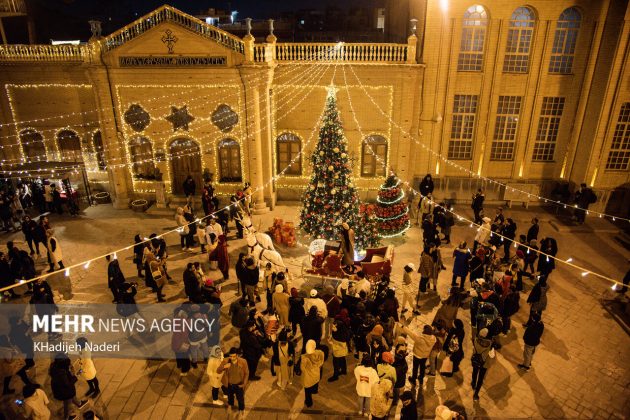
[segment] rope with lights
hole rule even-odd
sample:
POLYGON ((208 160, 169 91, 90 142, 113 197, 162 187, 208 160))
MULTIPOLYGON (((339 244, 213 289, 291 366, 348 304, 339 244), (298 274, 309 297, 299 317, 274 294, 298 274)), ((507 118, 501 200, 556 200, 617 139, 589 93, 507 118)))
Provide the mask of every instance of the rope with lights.
MULTIPOLYGON (((521 246, 530 251, 535 252, 540 255, 544 256, 548 259, 553 259, 558 262, 579 270, 581 271, 582 278, 590 274, 613 283, 613 287, 617 286, 623 286, 623 283, 608 276, 588 269, 573 263, 571 258, 565 260, 533 248, 528 245, 506 237, 480 225, 475 223, 467 218, 458 214, 451 209, 440 205, 431 199, 430 201, 433 205, 442 208, 458 218, 458 220, 470 223, 471 228, 476 226, 480 229, 484 229, 489 231, 491 236, 495 235, 499 236, 502 240, 509 240, 513 242, 515 246, 521 246)), ((363 138, 363 131, 356 117, 353 104, 350 95, 346 78, 345 67, 342 67, 344 79, 348 96, 348 101, 350 106, 350 110, 359 131, 363 138)), ((393 169, 385 162, 372 150, 371 145, 368 144, 370 151, 387 169, 391 173, 395 173, 393 169)), ((416 193, 421 194, 407 181, 401 180, 406 187, 416 193)))
MULTIPOLYGON (((352 64, 348 64, 361 88, 365 94, 375 106, 377 110, 404 134, 408 135, 410 139, 437 158, 454 167, 462 171, 467 173, 471 176, 505 188, 509 191, 518 192, 524 194, 529 198, 535 198, 544 202, 559 206, 563 206, 563 208, 572 207, 577 208, 577 205, 572 206, 565 203, 542 196, 537 195, 508 185, 499 181, 481 175, 450 160, 423 143, 417 138, 406 130, 391 118, 377 103, 367 90, 354 70, 352 64)), ((585 214, 594 214, 601 218, 608 218, 613 221, 620 220, 630 222, 630 218, 625 218, 591 210, 587 210, 585 214)))
MULTIPOLYGON (((69 277, 72 269, 79 268, 87 269, 95 261, 105 258, 106 256, 113 255, 116 260, 117 254, 134 248, 138 243, 133 244, 83 261, 65 267, 64 272, 65 276, 69 277)), ((273 176, 264 184, 253 189, 253 192, 263 190, 277 179, 285 174, 283 173, 290 168, 300 157, 304 148, 302 148, 279 173, 273 176)), ((17 283, 0 289, 0 294, 9 290, 41 279, 45 279, 53 275, 58 274, 58 272, 46 273, 28 280, 21 280, 17 283)), ((243 197, 235 202, 201 218, 196 219, 195 221, 188 224, 197 223, 209 218, 233 206, 235 207, 247 197, 243 197)), ((314 127, 308 140, 305 145, 310 143, 314 137, 314 133, 318 130, 320 122, 325 110, 325 106, 315 122, 314 127)), ((175 233, 179 233, 183 227, 178 227, 155 236, 159 238, 175 233)), ((337 65, 335 63, 335 70, 332 77, 334 81, 337 65)), ((148 243, 152 239, 145 239, 142 244, 148 243)), ((311 85, 311 92, 315 87, 315 85, 311 85)))

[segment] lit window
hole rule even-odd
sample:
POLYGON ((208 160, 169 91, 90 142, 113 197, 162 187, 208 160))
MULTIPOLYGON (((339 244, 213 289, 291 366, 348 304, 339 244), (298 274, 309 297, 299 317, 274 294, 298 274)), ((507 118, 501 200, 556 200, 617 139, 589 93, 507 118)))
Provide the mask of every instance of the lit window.
POLYGON ((240 148, 239 143, 232 139, 224 139, 219 142, 218 149, 219 166, 220 176, 220 182, 242 182, 240 148))
POLYGON ((560 122, 565 102, 565 98, 561 97, 544 97, 542 105, 532 159, 535 161, 553 161, 560 122))
POLYGON ((129 145, 130 149, 132 164, 132 172, 135 178, 149 178, 155 175, 152 145, 148 139, 144 137, 136 137, 130 141, 129 145))
POLYGON ((301 175, 302 173, 300 153, 301 151, 301 140, 295 135, 291 133, 283 133, 276 139, 277 151, 277 172, 278 174, 282 173, 286 175, 301 175))
POLYGON ((611 170, 628 170, 630 167, 630 102, 626 102, 621 106, 617 124, 614 131, 612 143, 607 162, 606 169, 611 170))
POLYGON ((61 159, 65 161, 75 162, 79 162, 83 161, 83 158, 81 150, 81 143, 80 138, 76 132, 72 130, 65 129, 58 132, 57 137, 57 142, 61 155, 61 159))
POLYGON ((527 7, 519 7, 512 15, 509 24, 508 36, 503 70, 504 72, 527 73, 529 69, 529 60, 535 24, 535 16, 533 10, 527 7))
POLYGON ((362 157, 361 176, 366 177, 370 177, 385 176, 387 164, 387 141, 383 136, 377 135, 372 135, 364 139, 362 143, 362 157))
POLYGON ((577 8, 572 7, 563 11, 557 22, 549 68, 549 73, 567 74, 571 74, 574 59, 575 51, 581 20, 581 15, 577 8))
POLYGON ((454 100, 453 113, 450 138, 448 152, 448 159, 459 159, 464 160, 471 159, 472 155, 472 147, 476 114, 477 110, 478 99, 478 95, 455 95, 454 100))
POLYGON ((462 36, 458 61, 458 71, 482 71, 484 48, 485 38, 488 22, 486 10, 481 5, 473 5, 465 12, 463 21, 462 36))
POLYGON ((19 133, 19 137, 23 152, 24 157, 26 162, 46 161, 46 153, 43 136, 37 131, 30 129, 25 129, 19 133))
POLYGON ((491 160, 513 160, 514 151, 520 111, 521 107, 521 96, 499 96, 493 141, 491 148, 491 160))

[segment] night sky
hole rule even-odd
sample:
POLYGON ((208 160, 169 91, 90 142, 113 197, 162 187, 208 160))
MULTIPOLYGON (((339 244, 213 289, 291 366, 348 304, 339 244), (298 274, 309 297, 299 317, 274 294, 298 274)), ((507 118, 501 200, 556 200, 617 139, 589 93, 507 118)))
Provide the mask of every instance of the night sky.
MULTIPOLYGON (((163 0, 31 0, 38 43, 49 43, 50 39, 79 39, 86 42, 90 35, 88 19, 102 20, 104 36, 166 3, 171 5, 187 13, 195 15, 212 7, 219 9, 229 9, 238 11, 238 19, 249 17, 256 19, 265 19, 279 16, 280 14, 302 9, 324 9, 328 7, 346 8, 361 7, 374 7, 385 2, 381 0, 212 0, 171 0, 167 2, 163 0)), ((27 42, 25 25, 21 18, 4 19, 10 43, 23 43, 27 42)))

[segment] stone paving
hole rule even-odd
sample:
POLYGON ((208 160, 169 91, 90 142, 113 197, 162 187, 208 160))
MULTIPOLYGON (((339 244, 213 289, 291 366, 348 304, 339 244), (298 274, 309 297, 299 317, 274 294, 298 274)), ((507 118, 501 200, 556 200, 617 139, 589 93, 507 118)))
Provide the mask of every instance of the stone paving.
MULTIPOLYGON (((525 373, 515 367, 522 359, 522 324, 527 318, 526 295, 522 295, 520 312, 513 317, 513 331, 502 340, 503 346, 488 372, 478 404, 472 402, 470 353, 471 345, 466 339, 462 373, 452 378, 430 377, 419 392, 419 407, 424 418, 433 418, 436 405, 442 403, 471 417, 514 418, 629 418, 630 412, 630 338, 601 305, 601 299, 609 294, 610 284, 591 275, 583 277, 575 270, 560 265, 550 279, 549 305, 544 314, 545 332, 535 355, 532 369, 525 373)), ((174 362, 96 359, 102 394, 89 404, 106 419, 183 419, 228 418, 228 410, 211 406, 210 390, 203 366, 181 379, 174 362)), ((135 234, 161 233, 174 227, 173 218, 113 210, 110 205, 88 208, 82 217, 74 219, 52 215, 51 220, 62 246, 67 266, 130 244, 135 234)), ((312 410, 303 410, 303 393, 299 377, 283 392, 273 383, 268 362, 261 363, 259 369, 262 380, 249 384, 246 393, 246 419, 323 418, 350 418, 356 415, 355 378, 351 375, 332 384, 322 381, 312 410)), ((576 264, 621 279, 628 267, 629 253, 614 241, 609 225, 601 220, 589 220, 585 228, 555 230, 550 223, 555 217, 538 208, 505 210, 519 225, 519 232, 526 230, 531 217, 536 214, 541 220, 541 237, 548 235, 557 238, 562 259, 572 257, 576 264)), ((111 296, 106 286, 105 261, 90 264, 89 269, 72 269, 69 279, 59 273, 49 282, 72 302, 110 303, 111 296)), ((169 271, 177 282, 164 288, 168 300, 183 300, 181 277, 185 263, 201 258, 199 254, 182 253, 176 233, 168 238, 170 256, 169 271)), ((421 234, 419 228, 412 228, 404 241, 397 238, 393 282, 399 282, 404 263, 417 261, 421 234)), ((238 341, 237 331, 228 323, 227 308, 235 297, 234 273, 223 288, 222 346, 227 349, 238 341)), ((293 275, 293 284, 299 286, 301 282, 300 273, 306 250, 299 247, 291 249, 280 249, 293 275)), ((269 214, 254 217, 254 226, 270 227, 274 216, 296 221, 298 212, 296 206, 279 206, 269 214)), ((438 288, 439 295, 446 295, 450 279, 452 246, 445 246, 442 251, 447 269, 441 276, 438 288)), ((439 298, 434 294, 424 304, 422 315, 412 321, 413 327, 432 320, 439 298)), ((49 392, 48 362, 39 360, 34 371, 37 381, 49 392)), ((465 238, 470 244, 475 233, 466 223, 453 228, 454 243, 465 238)), ((136 280, 130 253, 120 253, 119 257, 123 271, 129 279, 136 280)), ((229 240, 232 265, 244 244, 244 240, 229 240)), ((0 402, 3 414, 14 418, 13 399, 3 398, 0 402)), ((155 296, 140 286, 137 301, 144 303, 155 303, 155 296)), ((466 335, 470 338, 469 311, 460 309, 459 316, 466 323, 466 335)), ((20 234, 5 234, 0 239, 3 244, 12 239, 23 242, 20 234)), ((60 418, 60 404, 50 399, 55 418, 60 418)), ((331 360, 324 365, 324 379, 331 375, 331 360)), ((77 390, 82 394, 88 387, 81 379, 77 390)), ((354 369, 355 359, 348 357, 349 373, 354 369)), ((460 206, 464 215, 468 214, 467 206, 460 206)), ((44 268, 45 256, 37 262, 44 268)), ((21 384, 12 382, 19 391, 21 384)))

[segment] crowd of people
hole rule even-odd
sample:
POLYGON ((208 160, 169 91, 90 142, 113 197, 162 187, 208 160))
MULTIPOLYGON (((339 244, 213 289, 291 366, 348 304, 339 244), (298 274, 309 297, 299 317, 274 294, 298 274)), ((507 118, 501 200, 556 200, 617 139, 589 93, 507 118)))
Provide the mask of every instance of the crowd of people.
MULTIPOLYGON (((467 356, 472 369, 470 387, 477 402, 486 376, 512 327, 511 318, 521 310, 521 295, 527 288, 528 320, 523 325, 523 361, 516 366, 525 372, 531 369, 534 354, 544 332, 543 316, 555 260, 538 252, 553 256, 558 252, 556 240, 548 236, 541 239, 538 220, 534 217, 512 253, 512 245, 519 231, 514 220, 497 207, 493 220, 483 214, 483 191, 478 191, 472 207, 480 223, 471 250, 463 240, 453 250, 453 267, 448 295, 440 300, 433 319, 420 316, 435 309, 430 302, 444 282, 443 243, 450 244, 453 214, 445 203, 435 204, 432 181, 428 176, 421 185, 417 219, 424 235, 418 264, 407 262, 401 274, 401 287, 395 287, 399 272, 367 277, 357 264, 337 285, 303 290, 287 269, 261 263, 248 253, 241 253, 234 265, 238 298, 229 305, 230 324, 238 333, 238 344, 225 348, 208 346, 209 336, 191 331, 174 333, 170 344, 181 376, 205 365, 214 407, 225 405, 243 415, 248 400, 246 396, 248 383, 260 380, 263 366, 269 369, 279 390, 295 385, 304 387, 304 408, 316 406, 321 380, 333 383, 347 376, 356 383, 357 414, 383 420, 400 411, 401 420, 418 419, 418 401, 428 389, 429 378, 438 375, 449 377, 460 375, 467 356), (460 313, 462 307, 470 310, 470 338, 460 313)), ((187 305, 179 306, 172 316, 183 319, 212 316, 212 309, 222 305, 221 284, 230 279, 227 239, 232 220, 241 239, 244 235, 238 212, 249 212, 251 189, 248 184, 230 198, 231 206, 216 213, 221 207, 210 183, 204 186, 200 197, 205 218, 194 215, 195 182, 189 177, 183 186, 189 201, 175 213, 182 251, 193 251, 198 245, 211 270, 220 270, 221 280, 209 280, 200 261, 188 262, 181 279, 187 305)), ((64 267, 60 247, 46 216, 37 223, 29 219, 22 226, 31 254, 8 245, 8 253, 0 256, 1 275, 5 285, 36 276, 32 257, 44 243, 51 270, 64 267)), ((166 281, 176 283, 168 272, 168 251, 165 239, 153 233, 146 238, 138 233, 133 258, 138 280, 144 278, 144 286, 156 293, 157 303, 166 301, 163 290, 166 281)), ((12 335, 28 335, 18 326, 1 347, 23 351, 25 363, 4 371, 4 394, 14 393, 10 386, 13 374, 23 379, 24 405, 46 419, 47 394, 29 379, 28 371, 33 365, 33 351, 12 335)), ((76 374, 67 355, 60 355, 50 366, 54 398, 63 402, 65 418, 71 418, 71 404, 81 407, 86 403, 76 398, 76 374)), ((114 303, 120 306, 123 316, 132 316, 139 282, 127 280, 116 257, 108 256, 107 276, 114 303)), ((81 373, 89 385, 90 396, 95 397, 100 391, 89 353, 80 355, 81 373)), ((53 291, 44 279, 33 282, 30 303, 54 303, 53 291)), ((451 419, 465 415, 441 405, 436 408, 436 418, 451 419)))

